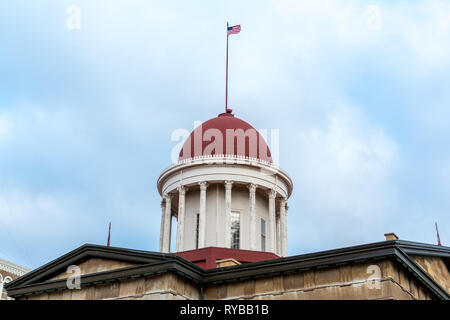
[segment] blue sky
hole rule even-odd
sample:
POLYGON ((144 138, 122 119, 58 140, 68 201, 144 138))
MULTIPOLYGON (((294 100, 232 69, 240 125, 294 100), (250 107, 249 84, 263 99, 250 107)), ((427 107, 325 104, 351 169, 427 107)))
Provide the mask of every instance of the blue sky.
POLYGON ((383 233, 394 232, 402 239, 436 244, 434 222, 438 221, 442 243, 450 244, 450 3, 446 1, 308 1, 296 0, 250 1, 27 1, 0 2, 0 257, 33 268, 43 264, 85 243, 105 244, 108 222, 112 220, 112 245, 154 251, 158 249, 160 214, 160 197, 156 189, 156 180, 161 171, 170 164, 172 149, 177 142, 171 141, 172 131, 181 128, 192 130, 195 121, 205 121, 223 111, 224 101, 225 23, 242 24, 242 33, 230 37, 230 104, 237 116, 260 128, 280 130, 280 166, 292 176, 295 191, 289 200, 288 231, 289 255, 298 254, 384 240, 383 233), (81 10, 80 30, 67 28, 68 7, 76 4, 81 10))

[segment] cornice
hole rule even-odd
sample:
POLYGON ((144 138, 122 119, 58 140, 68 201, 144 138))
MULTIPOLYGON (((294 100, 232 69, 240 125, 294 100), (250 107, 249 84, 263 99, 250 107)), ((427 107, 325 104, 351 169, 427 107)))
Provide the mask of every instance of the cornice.
POLYGON ((12 274, 19 276, 21 276, 29 272, 31 270, 30 269, 18 265, 4 260, 0 259, 0 271, 5 271, 12 274))
POLYGON ((293 181, 287 173, 278 166, 266 161, 255 158, 241 156, 227 155, 208 155, 206 156, 199 156, 183 160, 164 169, 157 180, 157 184, 158 192, 162 195, 164 183, 171 177, 185 170, 196 167, 208 165, 206 166, 211 169, 213 165, 224 167, 222 166, 232 165, 251 168, 258 168, 261 172, 263 177, 265 175, 275 176, 275 181, 283 181, 287 188, 288 197, 292 193, 293 185, 293 181))

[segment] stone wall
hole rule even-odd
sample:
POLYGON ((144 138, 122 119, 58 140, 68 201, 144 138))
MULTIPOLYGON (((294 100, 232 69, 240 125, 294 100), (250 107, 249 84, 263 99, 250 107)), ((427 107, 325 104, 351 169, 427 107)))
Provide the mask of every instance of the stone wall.
POLYGON ((199 299, 200 297, 198 288, 192 282, 172 273, 167 273, 161 275, 137 278, 84 287, 79 290, 75 289, 71 290, 66 290, 21 297, 18 299, 39 300, 83 300, 122 299, 127 300, 170 299, 180 299, 184 300, 193 299, 199 299))
MULTIPOLYGON (((206 285, 204 289, 204 299, 267 299, 330 300, 369 299, 424 300, 433 299, 430 293, 418 279, 413 278, 393 261, 387 259, 369 262, 359 262, 326 268, 320 268, 303 271, 295 271, 288 273, 271 276, 206 285)), ((44 300, 63 299, 83 300, 106 299, 200 299, 200 287, 196 284, 179 275, 170 272, 164 274, 123 280, 84 287, 80 290, 66 290, 23 297, 18 299, 40 299, 44 300)), ((437 260, 425 258, 421 263, 430 270, 430 274, 435 274, 437 281, 447 282, 449 278, 445 275, 445 271, 437 260)))
MULTIPOLYGON (((18 276, 9 272, 4 270, 0 270, 0 281, 5 281, 6 278, 9 277, 14 280, 14 278, 15 280, 18 276)), ((0 291, 0 300, 3 300, 10 299, 7 295, 6 291, 4 288, 1 293, 0 291)))
POLYGON ((312 270, 270 277, 233 282, 225 284, 208 286, 205 290, 205 299, 278 299, 297 300, 346 299, 400 299, 404 300, 417 299, 431 299, 425 289, 414 280, 410 278, 389 260, 372 263, 359 263, 326 269, 312 270), (371 277, 373 272, 367 272, 369 267, 374 265, 379 267, 380 272, 379 277, 374 277, 380 282, 378 287, 371 277))
POLYGON ((445 290, 450 293, 450 275, 449 271, 442 258, 438 257, 422 256, 412 256, 416 263, 417 263, 445 290))

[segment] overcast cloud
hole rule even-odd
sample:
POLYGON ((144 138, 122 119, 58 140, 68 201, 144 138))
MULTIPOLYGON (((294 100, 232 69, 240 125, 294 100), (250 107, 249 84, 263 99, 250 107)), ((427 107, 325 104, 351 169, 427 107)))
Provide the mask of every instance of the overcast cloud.
POLYGON ((0 2, 0 258, 35 268, 85 243, 106 244, 108 222, 112 221, 112 246, 158 251, 160 212, 160 197, 156 189, 156 181, 161 171, 170 164, 172 148, 180 141, 171 141, 172 132, 180 128, 192 130, 196 120, 205 121, 223 111, 225 68, 225 23, 242 24, 242 33, 230 37, 230 105, 236 115, 260 129, 280 129, 280 166, 294 178, 294 192, 288 203, 288 241, 290 255, 384 240, 385 232, 394 232, 402 239, 436 244, 434 222, 438 221, 442 244, 450 244, 450 40, 450 3, 446 1, 312 1, 290 0, 258 1, 89 1, 85 0, 0 2), (71 30, 67 27, 68 9, 72 4, 81 8, 81 30, 71 30))

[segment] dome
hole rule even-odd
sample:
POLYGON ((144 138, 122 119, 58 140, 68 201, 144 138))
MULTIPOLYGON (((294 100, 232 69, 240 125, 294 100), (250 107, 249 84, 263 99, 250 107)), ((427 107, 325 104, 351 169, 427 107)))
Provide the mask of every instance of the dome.
POLYGON ((193 131, 185 142, 179 156, 179 161, 200 156, 217 155, 228 155, 241 157, 254 158, 272 163, 272 157, 268 146, 266 142, 259 132, 248 123, 228 112, 220 114, 216 117, 204 122, 193 131))

